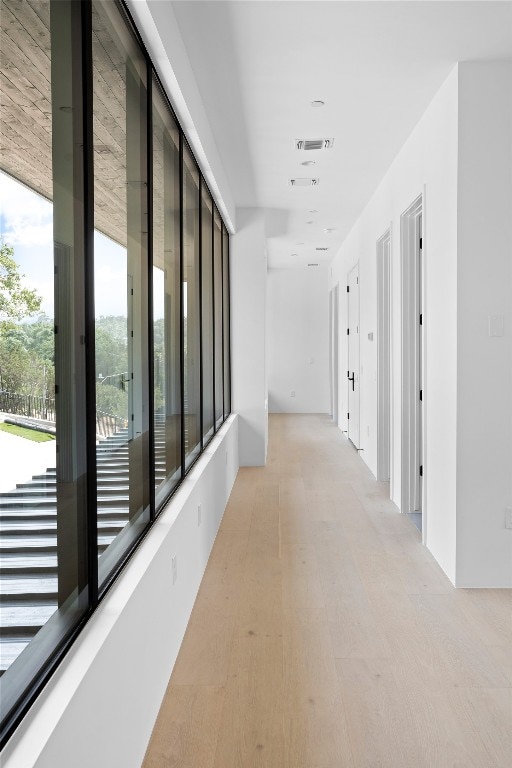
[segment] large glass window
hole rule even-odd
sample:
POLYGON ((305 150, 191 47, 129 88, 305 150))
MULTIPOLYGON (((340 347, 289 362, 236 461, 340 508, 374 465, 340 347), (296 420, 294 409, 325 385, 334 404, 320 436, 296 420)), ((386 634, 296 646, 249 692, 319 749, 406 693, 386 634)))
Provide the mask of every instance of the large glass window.
POLYGON ((203 403, 203 434, 205 441, 213 435, 214 429, 214 410, 213 339, 214 325, 213 302, 213 208, 211 196, 206 185, 202 184, 201 232, 202 307, 202 373, 203 383, 202 387, 203 403))
POLYGON ((229 257, 227 232, 196 163, 121 2, 114 0, 0 0, 2 67, 1 91, 0 218, 0 539, 0 694, 3 743, 101 599, 128 556, 229 411, 229 257))
POLYGON ((147 170, 147 112, 146 61, 114 0, 94 0, 92 4, 93 54, 94 171, 94 267, 96 328, 97 474, 99 577, 100 586, 106 581, 113 569, 138 537, 150 519, 149 438, 148 277, 147 230, 148 201, 147 170))
POLYGON ((88 563, 88 486, 85 438, 87 419, 85 389, 86 372, 85 317, 85 266, 83 134, 80 5, 72 1, 42 2, 2 2, 0 16, 3 77, 1 99, 2 107, 0 312, 0 410, 9 416, 0 425, 1 475, 0 479, 1 633, 1 662, 0 697, 3 727, 8 727, 14 717, 16 702, 51 658, 55 648, 69 637, 88 608, 91 584, 88 563))
POLYGON ((183 152, 183 317, 184 339, 184 420, 185 464, 187 468, 199 452, 201 447, 201 424, 200 387, 201 383, 200 330, 200 287, 199 214, 199 173, 189 148, 184 145, 183 152))
POLYGON ((216 426, 218 427, 222 424, 224 411, 223 404, 224 393, 223 390, 223 306, 222 295, 223 291, 222 268, 222 222, 217 210, 215 208, 214 219, 214 337, 215 360, 214 364, 215 372, 215 412, 216 426))
POLYGON ((223 282, 223 358, 224 412, 224 419, 230 412, 231 406, 230 367, 230 302, 229 297, 230 293, 229 288, 229 237, 225 226, 223 226, 222 242, 223 282))
POLYGON ((154 79, 153 90, 153 294, 154 392, 155 476, 157 505, 171 492, 181 477, 181 412, 180 317, 181 309, 180 286, 180 173, 179 130, 161 93, 158 84, 154 79))

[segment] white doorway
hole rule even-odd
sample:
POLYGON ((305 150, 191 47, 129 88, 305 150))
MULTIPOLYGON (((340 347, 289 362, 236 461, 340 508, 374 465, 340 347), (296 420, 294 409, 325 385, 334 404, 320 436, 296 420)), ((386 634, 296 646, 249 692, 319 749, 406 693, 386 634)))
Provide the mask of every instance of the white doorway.
POLYGON ((424 506, 423 493, 423 479, 425 475, 423 456, 424 427, 423 412, 424 395, 423 378, 423 336, 424 328, 423 305, 423 272, 422 197, 420 195, 401 217, 401 254, 402 360, 402 474, 401 504, 402 512, 410 513, 414 522, 421 531, 424 506))
POLYGON ((357 264, 347 275, 347 296, 348 312, 347 343, 348 351, 347 355, 348 401, 347 417, 348 423, 348 436, 356 449, 360 450, 360 360, 359 307, 359 265, 357 264))
POLYGON ((338 376, 339 372, 338 359, 338 333, 339 293, 339 287, 337 284, 330 292, 330 371, 331 397, 331 415, 333 420, 336 425, 338 424, 338 376))
POLYGON ((386 482, 390 480, 391 472, 391 324, 391 233, 389 228, 377 242, 377 480, 386 482))

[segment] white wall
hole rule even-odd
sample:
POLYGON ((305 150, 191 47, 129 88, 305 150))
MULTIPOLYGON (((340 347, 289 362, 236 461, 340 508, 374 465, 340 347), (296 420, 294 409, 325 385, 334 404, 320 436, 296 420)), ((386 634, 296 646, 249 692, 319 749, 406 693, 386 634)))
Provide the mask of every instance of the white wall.
POLYGON ((360 269, 361 396, 360 415, 362 456, 375 476, 377 471, 377 345, 376 242, 391 225, 392 291, 392 433, 393 437, 391 489, 393 499, 400 508, 401 420, 400 251, 400 216, 419 195, 425 193, 424 224, 425 285, 426 299, 424 314, 426 373, 423 404, 425 415, 427 445, 425 485, 426 493, 426 543, 451 580, 456 581, 456 444, 457 340, 457 174, 458 72, 456 67, 440 89, 390 168, 333 262, 331 285, 340 284, 340 372, 339 377, 340 427, 346 431, 347 393, 346 375, 347 365, 346 330, 347 324, 346 279, 349 271, 357 261, 360 269), (374 333, 374 341, 368 339, 368 333, 374 333))
POLYGON ((505 529, 505 507, 512 507, 512 251, 510 233, 512 209, 512 78, 510 62, 460 63, 446 80, 392 165, 333 262, 332 284, 340 282, 340 427, 346 430, 346 336, 346 274, 358 260, 360 265, 361 329, 361 429, 363 458, 376 475, 377 451, 377 346, 367 336, 376 330, 376 240, 392 225, 392 373, 393 441, 391 490, 393 500, 400 506, 401 417, 400 288, 400 215, 419 194, 424 193, 424 232, 425 304, 424 308, 425 374, 423 401, 426 445, 424 485, 424 541, 454 584, 463 587, 512 587, 512 532, 505 529), (491 338, 487 330, 490 315, 503 317, 504 336, 491 338))
POLYGON ((241 466, 260 466, 265 464, 268 438, 268 419, 266 365, 266 299, 267 269, 264 213, 260 208, 237 209, 237 231, 230 241, 231 331, 232 373, 232 408, 239 416, 239 460, 241 466))
POLYGON ((512 530, 505 530, 505 507, 512 507, 512 111, 512 62, 462 63, 459 68, 459 188, 458 211, 459 242, 457 314, 458 318, 457 461, 457 586, 512 586, 512 530), (502 316, 504 324, 504 336, 490 338, 488 330, 489 316, 502 316))
POLYGON ((160 78, 166 90, 179 121, 190 142, 196 158, 215 198, 229 231, 233 232, 236 225, 236 217, 235 204, 222 160, 217 147, 189 58, 171 2, 161 2, 161 0, 127 0, 127 4, 160 78))
POLYGON ((308 413, 329 413, 329 327, 328 274, 327 265, 313 268, 304 267, 295 269, 273 269, 268 272, 267 291, 269 412, 308 413))
POLYGON ((2 752, 0 761, 3 768, 113 768, 139 768, 182 641, 191 611, 238 468, 238 420, 233 415, 210 444, 124 570, 80 635, 47 685, 2 752), (172 585, 171 558, 176 553, 178 580, 172 585), (202 504, 202 525, 198 526, 197 505, 202 504))

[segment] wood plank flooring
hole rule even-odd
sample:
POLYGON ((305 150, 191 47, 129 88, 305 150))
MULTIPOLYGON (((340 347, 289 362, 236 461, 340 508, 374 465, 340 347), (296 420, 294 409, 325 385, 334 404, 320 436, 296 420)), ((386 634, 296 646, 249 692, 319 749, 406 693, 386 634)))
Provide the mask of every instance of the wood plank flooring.
POLYGON ((244 468, 239 471, 142 768, 509 768, 512 764, 512 592, 503 590, 455 590, 421 542, 419 531, 389 501, 387 485, 376 483, 352 447, 325 415, 271 415, 268 463, 265 468, 244 468))

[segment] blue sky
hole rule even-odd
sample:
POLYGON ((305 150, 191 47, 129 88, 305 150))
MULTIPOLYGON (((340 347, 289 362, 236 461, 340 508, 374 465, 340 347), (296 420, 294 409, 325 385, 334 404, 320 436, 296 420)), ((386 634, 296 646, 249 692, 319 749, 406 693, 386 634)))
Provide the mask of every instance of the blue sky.
MULTIPOLYGON (((19 264, 24 275, 23 282, 27 287, 35 288, 43 298, 41 310, 53 318, 53 204, 0 171, 0 230, 2 239, 14 249, 14 259, 19 264)), ((98 232, 95 232, 95 313, 97 317, 104 315, 126 315, 126 249, 98 232)), ((157 317, 163 316, 163 307, 157 307, 157 317)), ((160 282, 159 276, 155 275, 156 282, 160 282)))

